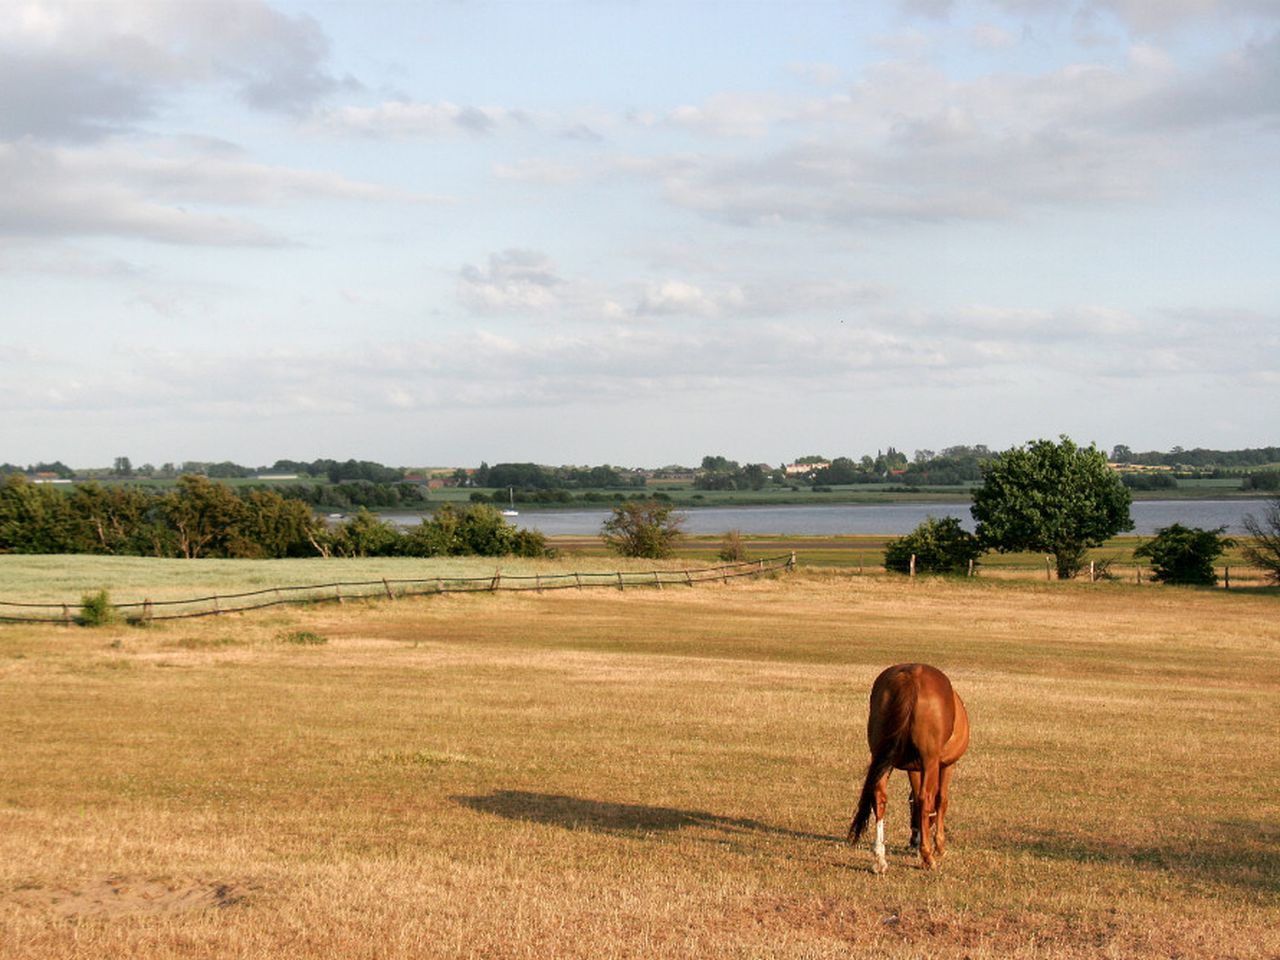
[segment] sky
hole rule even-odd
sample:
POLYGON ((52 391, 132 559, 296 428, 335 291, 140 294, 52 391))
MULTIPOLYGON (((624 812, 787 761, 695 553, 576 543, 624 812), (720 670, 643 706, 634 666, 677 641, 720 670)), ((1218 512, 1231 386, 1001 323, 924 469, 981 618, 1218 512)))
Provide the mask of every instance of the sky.
POLYGON ((995 450, 1060 434, 1107 449, 1234 448, 1280 444, 1280 3, 1275 0, 950 0, 747 2, 618 0, 382 2, 0 2, 0 462, 63 461, 77 467, 204 460, 366 459, 403 467, 528 460, 546 464, 695 465, 708 453, 752 463, 986 443, 995 450))

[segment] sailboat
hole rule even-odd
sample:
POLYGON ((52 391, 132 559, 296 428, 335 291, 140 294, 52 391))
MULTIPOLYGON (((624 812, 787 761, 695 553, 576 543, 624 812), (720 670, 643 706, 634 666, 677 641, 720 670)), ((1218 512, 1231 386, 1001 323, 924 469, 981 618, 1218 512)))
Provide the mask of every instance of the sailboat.
POLYGON ((503 516, 519 516, 518 512, 514 507, 514 492, 513 487, 509 487, 510 503, 510 507, 501 511, 503 516))

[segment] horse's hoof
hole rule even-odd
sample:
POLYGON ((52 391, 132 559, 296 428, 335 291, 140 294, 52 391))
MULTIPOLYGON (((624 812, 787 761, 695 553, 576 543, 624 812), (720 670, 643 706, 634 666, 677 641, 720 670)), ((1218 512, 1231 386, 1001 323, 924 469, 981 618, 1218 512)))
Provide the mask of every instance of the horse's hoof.
POLYGON ((888 868, 888 864, 886 860, 881 859, 873 862, 872 868, 874 873, 878 875, 884 874, 888 868))

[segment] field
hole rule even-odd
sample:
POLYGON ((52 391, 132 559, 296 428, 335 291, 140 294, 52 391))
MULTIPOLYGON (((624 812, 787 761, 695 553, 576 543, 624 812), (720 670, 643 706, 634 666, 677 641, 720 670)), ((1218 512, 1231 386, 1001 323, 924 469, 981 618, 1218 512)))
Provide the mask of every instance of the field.
MULTIPOLYGON (((1003 579, 913 580, 805 567, 793 575, 693 588, 458 596, 294 608, 145 627, 0 626, 0 958, 214 957, 1280 957, 1280 618, 1273 590, 1216 591, 1003 579), (968 705, 975 733, 953 788, 949 853, 938 873, 920 871, 906 848, 905 776, 890 783, 890 872, 874 877, 869 852, 842 843, 865 762, 865 696, 878 669, 901 660, 928 660, 949 672, 968 705)), ((233 564, 0 557, 0 596, 61 597, 101 585, 120 597, 315 579, 315 563, 233 564)), ((352 577, 395 575, 371 560, 352 577)))

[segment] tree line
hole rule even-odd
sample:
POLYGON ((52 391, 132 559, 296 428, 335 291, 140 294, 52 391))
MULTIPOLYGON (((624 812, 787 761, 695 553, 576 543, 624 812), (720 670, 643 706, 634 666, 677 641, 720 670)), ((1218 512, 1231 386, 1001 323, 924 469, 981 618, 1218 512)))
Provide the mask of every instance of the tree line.
POLYGON ((1173 469, 1184 468, 1204 469, 1208 468, 1239 469, 1280 463, 1280 447, 1262 447, 1228 451, 1199 448, 1188 450, 1176 445, 1170 452, 1149 451, 1135 454, 1127 445, 1118 445, 1113 448, 1111 456, 1112 461, 1121 464, 1168 467, 1173 469))
POLYGON ((463 484, 472 486, 502 488, 509 487, 524 490, 567 490, 593 488, 601 489, 643 487, 646 481, 642 475, 606 464, 597 466, 570 466, 551 467, 528 462, 514 462, 490 464, 483 462, 472 474, 462 470, 454 475, 463 484))
POLYGON ((403 532, 361 508, 354 516, 332 527, 316 516, 307 503, 270 489, 235 489, 200 475, 180 476, 174 489, 161 493, 134 485, 79 484, 67 493, 28 481, 24 475, 12 474, 0 486, 0 553, 45 554, 83 553, 189 558, 273 558, 327 556, 548 555, 545 539, 539 532, 515 529, 491 506, 476 503, 458 510, 446 504, 416 526, 403 532))

